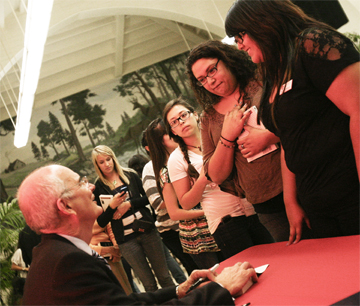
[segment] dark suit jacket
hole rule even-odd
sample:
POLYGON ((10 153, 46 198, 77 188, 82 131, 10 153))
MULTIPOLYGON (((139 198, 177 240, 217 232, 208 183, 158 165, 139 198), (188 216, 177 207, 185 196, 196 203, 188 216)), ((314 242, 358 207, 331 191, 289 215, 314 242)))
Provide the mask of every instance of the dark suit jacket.
POLYGON ((33 249, 33 260, 26 280, 23 305, 154 305, 158 304, 173 305, 235 305, 228 291, 215 283, 210 283, 189 293, 186 297, 179 300, 176 298, 175 287, 164 288, 154 292, 126 295, 115 277, 105 264, 79 249, 68 240, 55 234, 47 234, 42 237, 41 243, 33 249))

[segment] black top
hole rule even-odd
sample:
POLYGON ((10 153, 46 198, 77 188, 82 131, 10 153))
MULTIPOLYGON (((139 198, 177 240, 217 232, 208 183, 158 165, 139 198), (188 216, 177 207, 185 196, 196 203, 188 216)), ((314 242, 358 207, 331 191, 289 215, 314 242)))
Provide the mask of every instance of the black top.
MULTIPOLYGON (((143 215, 142 220, 151 221, 153 222, 154 220, 148 208, 145 206, 149 204, 148 199, 143 188, 141 180, 137 174, 133 172, 128 172, 124 171, 125 175, 129 178, 130 184, 128 185, 130 201, 132 207, 119 219, 117 220, 112 219, 114 213, 117 209, 113 209, 109 206, 97 219, 98 223, 101 227, 105 227, 111 221, 111 226, 116 240, 119 245, 136 237, 142 233, 132 233, 125 236, 123 231, 132 227, 132 223, 128 224, 125 228, 123 225, 123 219, 133 215, 133 212, 139 212, 143 215)), ((101 206, 99 195, 113 194, 111 195, 118 193, 117 189, 112 190, 99 179, 97 179, 95 183, 95 189, 94 191, 95 199, 98 205, 101 206)))
POLYGON ((296 182, 299 199, 301 204, 316 210, 321 211, 329 207, 339 205, 339 201, 346 202, 359 203, 359 186, 354 153, 349 130, 349 117, 339 110, 326 96, 327 90, 336 77, 343 69, 359 60, 359 55, 350 40, 344 39, 334 32, 315 29, 308 29, 299 37, 299 55, 295 63, 292 75, 292 87, 281 95, 275 109, 276 128, 271 120, 270 103, 265 104, 263 111, 263 122, 268 129, 279 136, 285 152, 285 159, 288 167, 296 176, 296 182))

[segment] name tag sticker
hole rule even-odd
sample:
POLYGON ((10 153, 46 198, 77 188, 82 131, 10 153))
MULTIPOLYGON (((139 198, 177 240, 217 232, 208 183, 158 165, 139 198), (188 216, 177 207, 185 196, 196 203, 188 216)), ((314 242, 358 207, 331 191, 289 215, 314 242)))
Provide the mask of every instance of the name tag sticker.
POLYGON ((292 89, 293 79, 291 79, 291 80, 281 86, 279 94, 281 95, 286 92, 292 89))

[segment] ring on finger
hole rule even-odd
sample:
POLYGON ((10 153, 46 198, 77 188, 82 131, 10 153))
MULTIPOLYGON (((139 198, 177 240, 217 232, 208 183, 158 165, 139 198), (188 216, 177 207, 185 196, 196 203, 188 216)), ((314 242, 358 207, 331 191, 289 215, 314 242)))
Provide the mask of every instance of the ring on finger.
POLYGON ((242 144, 241 143, 241 148, 244 149, 244 145, 242 144))

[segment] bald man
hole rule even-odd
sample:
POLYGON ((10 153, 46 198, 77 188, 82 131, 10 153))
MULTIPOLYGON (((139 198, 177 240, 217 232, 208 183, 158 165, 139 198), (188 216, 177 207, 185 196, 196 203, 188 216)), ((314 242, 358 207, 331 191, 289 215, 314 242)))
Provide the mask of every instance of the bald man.
POLYGON ((126 295, 118 281, 105 262, 94 257, 89 246, 92 235, 92 229, 94 222, 102 212, 102 208, 94 202, 93 185, 68 168, 58 165, 52 165, 37 169, 24 180, 19 188, 18 195, 19 205, 28 225, 35 231, 42 234, 42 241, 33 251, 33 261, 26 281, 23 305, 126 305, 134 304, 143 305, 234 305, 232 296, 236 296, 249 279, 257 280, 256 273, 249 263, 239 263, 230 268, 226 268, 220 275, 216 275, 207 270, 198 270, 193 272, 188 280, 178 286, 161 289, 154 292, 126 295), (187 289, 201 277, 207 277, 210 281, 186 294, 187 289))

